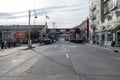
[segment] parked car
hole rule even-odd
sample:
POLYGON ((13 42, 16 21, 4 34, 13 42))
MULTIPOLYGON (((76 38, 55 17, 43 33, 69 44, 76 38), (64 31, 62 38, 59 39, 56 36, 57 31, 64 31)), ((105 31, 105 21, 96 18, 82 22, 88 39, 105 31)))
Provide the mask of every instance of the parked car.
POLYGON ((52 42, 52 40, 50 39, 45 39, 43 40, 44 44, 51 44, 52 42))

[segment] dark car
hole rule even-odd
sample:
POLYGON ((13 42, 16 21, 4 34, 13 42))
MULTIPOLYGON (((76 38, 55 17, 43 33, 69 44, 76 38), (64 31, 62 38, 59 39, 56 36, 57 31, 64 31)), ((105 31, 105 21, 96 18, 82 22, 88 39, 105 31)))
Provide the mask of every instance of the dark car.
POLYGON ((52 42, 52 40, 50 39, 44 39, 43 43, 44 41, 44 44, 51 44, 52 42))

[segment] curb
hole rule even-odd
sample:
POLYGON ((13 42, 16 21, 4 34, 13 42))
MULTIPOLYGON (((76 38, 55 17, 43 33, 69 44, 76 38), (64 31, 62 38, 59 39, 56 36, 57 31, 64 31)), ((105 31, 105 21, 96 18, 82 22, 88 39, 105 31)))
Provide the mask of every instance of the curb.
POLYGON ((27 50, 35 48, 35 46, 31 46, 33 47, 29 47, 22 50, 27 50))
POLYGON ((100 49, 110 50, 116 53, 120 53, 120 50, 115 49, 111 48, 103 47, 95 45, 87 44, 85 44, 93 47, 102 48, 100 49))
MULTIPOLYGON (((33 46, 29 48, 27 47, 25 47, 21 49, 18 48, 16 51, 10 53, 10 51, 8 54, 0 55, 0 58, 8 56, 19 52, 27 50, 32 49, 38 46, 38 45, 34 46, 33 46)), ((9 50, 11 49, 15 49, 13 48, 9 48, 9 50)))

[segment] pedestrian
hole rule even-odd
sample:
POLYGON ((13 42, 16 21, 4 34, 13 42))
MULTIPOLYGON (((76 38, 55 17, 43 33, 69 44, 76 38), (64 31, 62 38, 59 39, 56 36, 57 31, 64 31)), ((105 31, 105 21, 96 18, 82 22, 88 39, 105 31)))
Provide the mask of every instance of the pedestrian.
POLYGON ((8 48, 10 48, 10 40, 8 43, 8 48))
POLYGON ((1 44, 1 49, 4 49, 4 41, 2 41, 1 44))
POLYGON ((13 41, 13 47, 16 47, 16 43, 17 42, 13 41))

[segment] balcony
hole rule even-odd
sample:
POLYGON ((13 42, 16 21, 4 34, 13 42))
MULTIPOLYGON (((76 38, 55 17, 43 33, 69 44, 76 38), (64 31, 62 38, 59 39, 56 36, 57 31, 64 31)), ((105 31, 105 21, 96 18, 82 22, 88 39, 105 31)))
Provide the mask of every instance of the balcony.
POLYGON ((114 0, 116 1, 112 2, 110 6, 111 6, 110 10, 113 11, 117 8, 120 7, 120 0, 114 0))
POLYGON ((92 6, 91 4, 90 10, 93 11, 96 9, 96 5, 94 3, 92 6))
POLYGON ((105 7, 104 10, 104 14, 105 16, 108 12, 109 14, 109 10, 108 7, 105 7))
POLYGON ((96 28, 96 24, 91 24, 90 27, 93 28, 91 29, 96 28))
POLYGON ((117 0, 116 4, 117 2, 117 7, 120 7, 120 0, 117 0))
POLYGON ((90 15, 90 19, 92 20, 96 19, 96 15, 95 14, 91 14, 93 15, 90 15))
POLYGON ((112 15, 107 15, 108 21, 112 20, 112 15))
POLYGON ((103 0, 104 3, 108 1, 109 0, 103 0))

